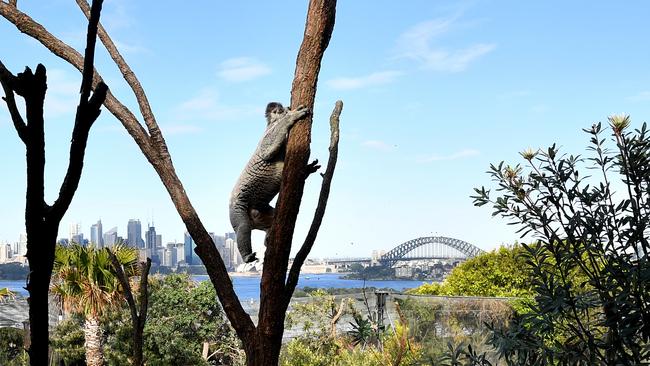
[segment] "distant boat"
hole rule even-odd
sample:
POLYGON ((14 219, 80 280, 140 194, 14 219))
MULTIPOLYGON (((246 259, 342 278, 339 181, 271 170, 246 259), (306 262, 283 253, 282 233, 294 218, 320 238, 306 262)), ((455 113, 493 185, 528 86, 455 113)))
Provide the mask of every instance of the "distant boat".
POLYGON ((310 277, 308 276, 303 277, 307 280, 310 280, 310 277))

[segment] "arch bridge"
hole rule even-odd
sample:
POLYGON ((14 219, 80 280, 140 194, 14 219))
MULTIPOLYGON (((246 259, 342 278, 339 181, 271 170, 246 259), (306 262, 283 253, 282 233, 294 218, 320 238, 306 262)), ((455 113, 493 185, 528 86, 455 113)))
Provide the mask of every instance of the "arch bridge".
POLYGON ((448 237, 438 236, 432 237, 422 237, 410 240, 397 246, 379 258, 379 262, 383 265, 391 267, 401 260, 442 259, 468 259, 481 254, 483 250, 467 242, 461 240, 448 237))

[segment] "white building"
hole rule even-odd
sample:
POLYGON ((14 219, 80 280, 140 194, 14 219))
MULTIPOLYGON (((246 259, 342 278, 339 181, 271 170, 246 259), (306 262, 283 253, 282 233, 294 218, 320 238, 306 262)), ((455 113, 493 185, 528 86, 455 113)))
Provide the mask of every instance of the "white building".
POLYGON ((12 256, 12 254, 11 245, 7 243, 0 243, 0 263, 5 263, 10 261, 12 256))

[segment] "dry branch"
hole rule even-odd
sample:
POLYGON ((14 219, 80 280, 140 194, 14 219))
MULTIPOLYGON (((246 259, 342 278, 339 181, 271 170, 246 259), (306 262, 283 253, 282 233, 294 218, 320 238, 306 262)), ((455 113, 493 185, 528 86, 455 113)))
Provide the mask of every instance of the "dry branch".
POLYGON ((129 280, 126 276, 122 266, 116 256, 112 251, 107 249, 117 277, 122 287, 124 297, 129 307, 133 331, 133 359, 132 364, 136 366, 141 366, 143 363, 143 332, 146 321, 148 308, 148 277, 151 265, 151 259, 147 258, 145 262, 140 262, 140 277, 139 296, 138 298, 139 308, 136 304, 130 284, 129 280))
POLYGON ((342 101, 337 101, 334 109, 330 117, 330 126, 331 132, 328 163, 323 178, 318 202, 312 222, 304 242, 294 259, 292 266, 287 279, 285 294, 285 300, 288 304, 298 282, 300 271, 315 242, 327 205, 331 184, 335 169, 338 157, 339 127, 339 120, 343 105, 342 101))

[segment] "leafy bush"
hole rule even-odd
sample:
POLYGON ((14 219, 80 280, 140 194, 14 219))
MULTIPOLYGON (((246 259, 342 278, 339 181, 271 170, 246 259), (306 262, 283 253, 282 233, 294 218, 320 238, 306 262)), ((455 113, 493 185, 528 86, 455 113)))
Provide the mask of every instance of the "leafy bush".
POLYGON ((28 365, 28 357, 26 352, 23 347, 24 331, 20 329, 8 327, 0 328, 0 365, 13 366, 17 366, 28 365))
POLYGON ((609 150, 600 122, 585 130, 590 136, 589 157, 560 155, 554 144, 545 151, 526 151, 521 154, 526 166, 493 165, 489 173, 497 185, 498 198, 493 199, 486 188, 476 189, 475 204, 479 206, 491 204, 496 214, 519 226, 521 234, 533 236, 538 243, 524 247, 528 270, 532 272, 535 301, 528 313, 518 315, 508 327, 495 327, 493 342, 508 365, 583 364, 588 365, 631 365, 644 364, 650 361, 650 274, 648 237, 650 218, 650 139, 646 124, 632 132, 628 131, 630 116, 611 116, 609 120, 615 149, 609 150), (591 169, 592 177, 582 173, 583 168, 591 169))
POLYGON ((51 339, 51 346, 66 366, 79 365, 85 365, 85 350, 84 345, 85 339, 81 317, 77 316, 73 316, 58 324, 54 329, 51 339))

